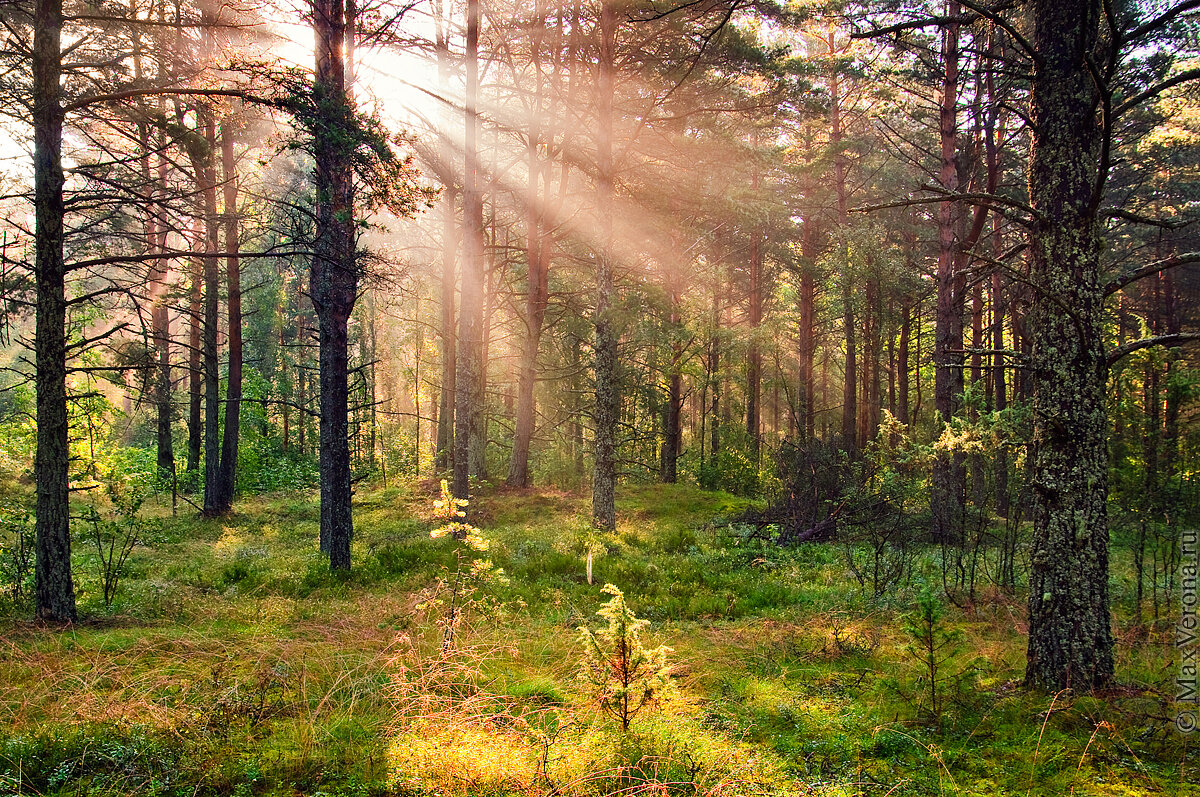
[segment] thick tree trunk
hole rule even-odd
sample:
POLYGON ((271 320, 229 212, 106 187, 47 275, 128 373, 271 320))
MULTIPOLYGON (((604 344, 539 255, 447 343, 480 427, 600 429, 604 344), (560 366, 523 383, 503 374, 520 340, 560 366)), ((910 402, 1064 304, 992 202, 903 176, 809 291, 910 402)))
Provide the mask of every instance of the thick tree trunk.
POLYGON ((1030 156, 1030 203, 1039 215, 1031 235, 1032 324, 1033 442, 1029 479, 1035 495, 1034 531, 1031 558, 1027 684, 1040 690, 1087 689, 1110 684, 1114 668, 1108 597, 1107 459, 1105 393, 1108 370, 1102 335, 1104 288, 1099 267, 1100 235, 1095 196, 1102 188, 1097 172, 1101 148, 1101 129, 1097 122, 1099 93, 1088 66, 1105 60, 1096 57, 1099 11, 1094 0, 1034 0, 1032 11, 1037 55, 1031 94, 1033 137, 1030 156))
POLYGON ((237 205, 238 186, 234 158, 234 136, 231 118, 227 118, 222 125, 222 166, 226 261, 228 365, 223 434, 219 471, 219 495, 214 510, 223 514, 230 511, 236 486, 243 360, 242 345, 242 320, 237 205))
POLYGON ((35 30, 32 58, 33 86, 36 302, 35 337, 36 436, 35 605, 37 617, 50 622, 73 622, 76 618, 75 594, 72 582, 68 467, 69 463, 66 379, 66 319, 64 241, 65 216, 64 181, 61 154, 64 113, 61 102, 61 35, 63 20, 61 0, 37 0, 34 11, 35 30))
POLYGON ((326 106, 331 117, 315 133, 314 180, 317 194, 316 231, 310 277, 310 293, 318 321, 320 384, 321 549, 329 554, 332 570, 348 570, 351 564, 350 551, 353 529, 351 498, 352 494, 348 430, 348 323, 357 297, 358 275, 355 250, 351 165, 352 134, 339 121, 350 116, 350 100, 346 90, 345 47, 346 18, 343 0, 313 0, 316 69, 314 87, 319 106, 326 106))
POLYGON ((457 348, 454 447, 453 493, 457 498, 468 499, 473 452, 479 448, 479 441, 473 438, 479 431, 477 417, 481 413, 483 397, 482 385, 484 269, 483 197, 479 185, 479 124, 478 101, 479 79, 478 53, 480 24, 480 0, 469 0, 467 7, 466 53, 466 82, 463 258, 457 348))
POLYGON ((602 0, 599 29, 599 62, 597 88, 597 207, 601 228, 596 271, 597 291, 595 317, 595 359, 596 405, 594 413, 595 435, 595 457, 593 483, 593 523, 597 528, 611 530, 616 527, 615 505, 617 426, 620 403, 617 368, 618 335, 614 306, 615 294, 612 216, 614 185, 612 146, 615 57, 617 20, 615 0, 602 0))

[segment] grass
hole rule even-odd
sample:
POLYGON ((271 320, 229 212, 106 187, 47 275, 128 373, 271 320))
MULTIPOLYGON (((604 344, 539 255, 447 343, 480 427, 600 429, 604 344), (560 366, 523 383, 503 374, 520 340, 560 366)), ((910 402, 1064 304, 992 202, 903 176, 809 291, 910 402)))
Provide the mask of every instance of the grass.
MULTIPOLYGON (((968 610, 950 609, 947 621, 964 632, 963 652, 951 662, 947 709, 939 723, 922 722, 920 667, 906 655, 899 617, 914 601, 918 585, 906 582, 879 602, 870 601, 847 571, 842 550, 825 544, 782 550, 731 533, 712 519, 735 516, 748 502, 686 486, 632 485, 622 489, 617 532, 599 535, 588 527, 586 496, 545 490, 490 492, 471 505, 473 520, 493 542, 488 555, 508 578, 486 588, 502 608, 472 617, 454 655, 442 658, 431 586, 455 563, 453 538, 430 539, 432 494, 415 487, 363 490, 356 499, 355 572, 332 577, 315 550, 318 513, 312 496, 248 498, 229 519, 203 520, 157 508, 111 609, 105 611, 87 546, 77 540, 75 569, 84 621, 66 630, 43 629, 15 612, 0 621, 0 795, 381 795, 520 794, 1111 795, 1192 794, 1200 787, 1192 741, 1170 729, 1170 707, 1151 689, 1128 687, 1103 696, 1038 696, 1019 689, 1024 653, 1020 599, 985 591, 968 610), (578 625, 596 622, 605 582, 620 586, 636 613, 653 621, 649 642, 673 647, 672 695, 624 736, 595 714, 578 675, 578 625), (592 550, 594 583, 586 581, 587 551, 592 550)), ((1121 681, 1170 691, 1174 672, 1169 623, 1141 627, 1117 617, 1121 681)))

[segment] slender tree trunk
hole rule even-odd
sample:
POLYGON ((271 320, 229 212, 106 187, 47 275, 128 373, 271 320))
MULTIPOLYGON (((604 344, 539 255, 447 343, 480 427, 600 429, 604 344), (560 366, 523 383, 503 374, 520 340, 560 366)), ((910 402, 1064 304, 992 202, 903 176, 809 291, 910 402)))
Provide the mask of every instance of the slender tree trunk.
POLYGON ((35 205, 36 310, 35 331, 36 442, 35 601, 37 618, 52 622, 72 622, 77 618, 71 568, 71 543, 69 525, 69 460, 66 370, 65 229, 64 176, 61 159, 64 113, 61 102, 61 36, 63 20, 61 0, 37 0, 34 9, 34 44, 32 53, 35 205))
MULTIPOLYGON (((956 232, 959 225, 959 201, 947 199, 939 205, 939 251, 937 275, 937 307, 935 341, 935 408, 942 426, 949 424, 957 409, 958 396, 962 393, 962 297, 955 294, 959 282, 955 269, 957 250, 956 232)), ((961 454, 938 452, 933 461, 931 503, 934 540, 941 542, 954 542, 961 539, 965 481, 961 454)), ((959 48, 959 26, 952 23, 943 29, 944 78, 941 105, 940 137, 942 162, 940 176, 941 187, 950 192, 957 192, 959 183, 956 158, 957 142, 957 107, 959 48)), ((961 6, 952 0, 948 4, 948 16, 957 17, 961 6)))
POLYGON ((807 221, 804 226, 801 243, 804 265, 800 279, 799 373, 800 381, 798 403, 797 431, 802 438, 811 439, 814 433, 816 392, 815 375, 815 333, 816 281, 813 273, 817 256, 818 234, 812 221, 807 221))
POLYGON ((219 302, 220 297, 219 240, 220 235, 217 204, 216 168, 213 161, 216 147, 216 132, 211 109, 203 106, 197 110, 198 121, 207 144, 201 157, 195 160, 197 183, 202 204, 204 232, 204 259, 203 272, 204 292, 202 336, 204 399, 204 487, 203 512, 207 517, 221 514, 220 453, 220 382, 218 344, 219 302))
POLYGON ((242 349, 242 320, 239 251, 239 228, 237 216, 237 175, 235 170, 233 120, 227 116, 221 128, 222 150, 223 203, 225 227, 227 306, 228 369, 223 434, 219 471, 220 491, 215 511, 222 514, 230 511, 236 484, 242 391, 243 354, 242 349))
MULTIPOLYGON (((440 333, 441 373, 435 458, 435 464, 438 469, 452 468, 454 445, 456 388, 456 341, 455 318, 456 282, 456 257, 458 245, 458 225, 456 211, 456 187, 451 166, 453 159, 453 147, 447 135, 440 136, 443 179, 442 214, 441 328, 440 333)), ((442 1, 437 0, 434 5, 437 63, 440 88, 444 96, 448 94, 450 70, 449 34, 445 23, 442 1)), ((448 128, 451 121, 448 108, 445 116, 448 128)))
POLYGON ((1096 118, 1100 95, 1088 65, 1105 62, 1096 52, 1100 14, 1093 0, 1033 0, 1034 47, 1038 55, 1031 90, 1033 133, 1029 168, 1032 207, 1039 214, 1031 233, 1031 282, 1038 287, 1033 294, 1033 451, 1029 473, 1035 499, 1029 597, 1029 639, 1026 682, 1036 688, 1048 690, 1101 688, 1112 681, 1114 666, 1108 595, 1107 458, 1105 395, 1108 368, 1103 342, 1103 288, 1099 259, 1101 244, 1096 195, 1103 188, 1098 173, 1102 133, 1096 118))
MULTIPOLYGON (((747 384, 746 427, 753 455, 757 463, 761 441, 760 416, 762 356, 758 337, 763 315, 763 267, 762 232, 756 229, 752 233, 750 256, 750 280, 748 317, 750 338, 747 354, 747 384)), ((758 180, 756 172, 754 182, 756 188, 758 180)))
POLYGON ((483 220, 483 199, 479 184, 479 119, 478 106, 479 76, 478 55, 480 24, 480 0, 469 0, 467 6, 466 51, 466 79, 463 260, 457 348, 453 491, 456 498, 468 498, 473 448, 479 448, 472 436, 478 432, 476 416, 481 412, 482 340, 485 247, 483 220))
MULTIPOLYGON (((982 358, 980 351, 984 345, 983 314, 983 296, 982 281, 977 281, 972 290, 972 309, 971 346, 973 350, 970 359, 971 382, 974 389, 978 390, 982 388, 981 396, 985 402, 990 403, 990 396, 985 385, 979 385, 984 378, 982 358)), ((984 457, 982 453, 973 453, 970 457, 970 475, 972 500, 976 508, 981 508, 987 503, 987 495, 984 457)), ((978 410, 973 410, 971 416, 973 421, 978 421, 979 415, 978 410)))
MULTIPOLYGON (((169 311, 166 287, 169 274, 169 260, 164 256, 157 260, 154 269, 154 278, 158 284, 152 318, 152 333, 156 351, 157 367, 155 390, 156 422, 156 462, 161 478, 171 483, 173 495, 176 475, 172 428, 172 394, 170 346, 171 342, 169 311)), ((157 190, 165 196, 167 164, 166 159, 160 155, 158 159, 157 190)), ((156 248, 161 255, 165 250, 167 232, 165 225, 160 225, 157 234, 156 248)))
MULTIPOLYGON (((1159 497, 1161 471, 1160 456, 1163 426, 1162 421, 1162 399, 1160 389, 1161 366, 1157 358, 1148 358, 1144 365, 1143 394, 1143 456, 1145 468, 1144 483, 1146 494, 1154 503, 1159 497)), ((1149 295, 1146 304, 1146 325, 1152 335, 1161 335, 1163 329, 1161 313, 1161 274, 1146 280, 1145 289, 1149 295)))
POLYGON ((681 417, 682 413, 682 378, 681 371, 684 355, 684 346, 680 336, 682 332, 681 291, 678 274, 672 272, 668 277, 667 291, 670 303, 668 322, 668 334, 670 338, 671 356, 667 374, 667 399, 664 413, 662 453, 660 460, 660 479, 666 483, 675 483, 678 478, 678 459, 681 453, 682 441, 681 417))
POLYGON ((611 530, 616 527, 615 506, 617 427, 620 404, 617 367, 618 333, 614 308, 615 294, 612 215, 614 187, 612 144, 616 31, 617 27, 616 0, 601 0, 597 90, 597 208, 600 221, 600 250, 597 254, 595 329, 595 359, 596 405, 594 414, 595 432, 595 457, 593 483, 593 523, 597 528, 611 530))
POLYGON ((528 175, 526 219, 527 233, 527 277, 525 323, 526 329, 519 368, 515 431, 507 485, 515 487, 530 486, 529 463, 530 446, 536 425, 535 389, 537 378, 537 360, 548 301, 548 265, 549 242, 543 227, 541 194, 539 187, 547 165, 542 163, 540 118, 542 113, 543 80, 541 50, 546 10, 542 1, 536 4, 531 37, 531 57, 536 77, 534 111, 531 117, 527 146, 528 175))
MULTIPOLYGON (((1184 390, 1176 376, 1182 364, 1182 359, 1176 348, 1167 351, 1166 380, 1163 434, 1163 474, 1166 479, 1171 479, 1178 474, 1180 410, 1184 390)), ((1161 273, 1163 307, 1162 312, 1166 334, 1179 334, 1181 330, 1181 321, 1177 302, 1174 271, 1169 269, 1161 273)))
POLYGON ((711 393, 711 400, 709 416, 710 434, 710 457, 715 457, 720 450, 720 417, 721 395, 720 384, 721 338, 721 305, 720 301, 721 287, 719 272, 714 281, 712 316, 712 334, 710 346, 707 379, 711 393))
MULTIPOLYGON (((188 425, 188 445, 186 469, 189 473, 196 473, 199 469, 204 425, 202 412, 203 388, 202 352, 201 345, 203 318, 203 257, 193 256, 190 261, 189 290, 189 340, 188 363, 189 402, 188 425)), ((202 233, 193 231, 192 240, 193 252, 203 247, 202 233)))
MULTIPOLYGON (((841 80, 835 72, 831 79, 831 146, 834 151, 834 174, 841 253, 846 269, 840 277, 845 349, 842 414, 841 419, 842 446, 853 453, 858 448, 857 431, 857 355, 856 326, 854 302, 854 285, 849 273, 849 247, 846 240, 849 230, 848 199, 848 159, 842 148, 843 140, 841 109, 841 80)), ((834 30, 831 25, 828 32, 828 47, 831 54, 835 52, 834 39, 834 30)))
MULTIPOLYGON (((993 407, 998 413, 1007 409, 1007 392, 1003 351, 1004 345, 1004 320, 1005 312, 1004 291, 1000 272, 995 272, 992 277, 992 305, 993 309, 992 332, 992 345, 995 352, 993 356, 993 407)), ((1006 443, 1002 442, 996 453, 995 470, 996 507, 998 516, 1005 518, 1009 516, 1008 455, 1006 443)), ((996 238, 999 239, 998 228, 1000 218, 996 215, 995 220, 997 227, 996 238)), ((1000 245, 998 239, 995 245, 998 250, 1000 245)))
POLYGON ((909 401, 910 391, 910 347, 913 310, 912 301, 906 295, 901 304, 901 324, 897 355, 896 373, 897 383, 897 420, 906 426, 911 424, 909 401))

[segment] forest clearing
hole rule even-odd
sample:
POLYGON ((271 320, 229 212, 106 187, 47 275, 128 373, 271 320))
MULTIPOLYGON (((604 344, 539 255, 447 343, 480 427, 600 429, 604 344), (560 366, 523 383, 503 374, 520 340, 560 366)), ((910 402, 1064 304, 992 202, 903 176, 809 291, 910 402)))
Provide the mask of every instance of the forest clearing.
MULTIPOLYGON (((81 588, 93 603, 80 608, 96 618, 54 635, 26 623, 5 623, 0 671, 0 788, 16 794, 584 794, 641 793, 772 794, 1122 795, 1192 794, 1199 781, 1188 739, 1176 732, 1163 694, 1152 687, 1173 669, 1172 630, 1144 631, 1118 609, 1118 666, 1128 684, 1096 697, 1030 694, 1020 687, 1024 666, 1022 608, 1014 596, 988 591, 963 610, 946 604, 936 628, 962 634, 940 657, 941 708, 934 717, 917 637, 906 628, 923 581, 940 579, 936 550, 913 551, 913 575, 879 601, 850 574, 842 546, 830 543, 785 549, 753 539, 745 526, 723 524, 746 508, 746 500, 687 486, 634 487, 619 501, 616 533, 592 533, 584 496, 554 491, 502 491, 478 499, 491 560, 508 578, 481 586, 449 652, 441 652, 447 601, 433 605, 430 586, 455 570, 453 538, 432 539, 434 492, 393 488, 372 490, 358 504, 355 570, 345 579, 332 575, 311 544, 318 520, 315 503, 303 495, 248 500, 232 517, 218 520, 172 519, 158 507, 128 565, 116 603, 105 612, 91 562, 81 562, 81 588), (597 627, 604 582, 620 584, 637 615, 652 620, 644 643, 669 645, 670 686, 660 702, 644 710, 627 734, 602 713, 581 669, 585 654, 577 626, 597 627), (585 578, 588 546, 596 547, 593 585, 585 578)), ((1121 609, 1133 598, 1127 560, 1113 567, 1121 609)))

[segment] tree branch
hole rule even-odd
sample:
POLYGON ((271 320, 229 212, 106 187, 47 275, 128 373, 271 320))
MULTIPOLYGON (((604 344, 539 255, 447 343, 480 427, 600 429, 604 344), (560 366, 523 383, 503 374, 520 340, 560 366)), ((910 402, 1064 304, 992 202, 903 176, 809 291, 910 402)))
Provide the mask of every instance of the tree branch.
POLYGON ((1110 296, 1130 284, 1148 276, 1179 266, 1200 262, 1200 251, 1195 251, 1172 256, 1162 260, 1151 263, 1110 281, 1106 284, 1104 296, 1110 296))
POLYGON ((1114 118, 1122 115, 1126 111, 1146 101, 1179 84, 1200 78, 1200 68, 1193 68, 1180 73, 1149 88, 1124 101, 1113 110, 1114 118))
POLYGON ((1189 11, 1200 7, 1200 0, 1186 0, 1178 5, 1171 8, 1154 18, 1128 32, 1121 37, 1122 43, 1134 42, 1160 29, 1175 19, 1189 11))
POLYGON ((1107 356, 1107 365, 1110 367, 1126 356, 1141 349, 1157 346, 1173 346, 1180 343, 1195 341, 1200 341, 1200 332, 1190 332, 1188 333, 1174 333, 1136 340, 1113 349, 1107 356))

